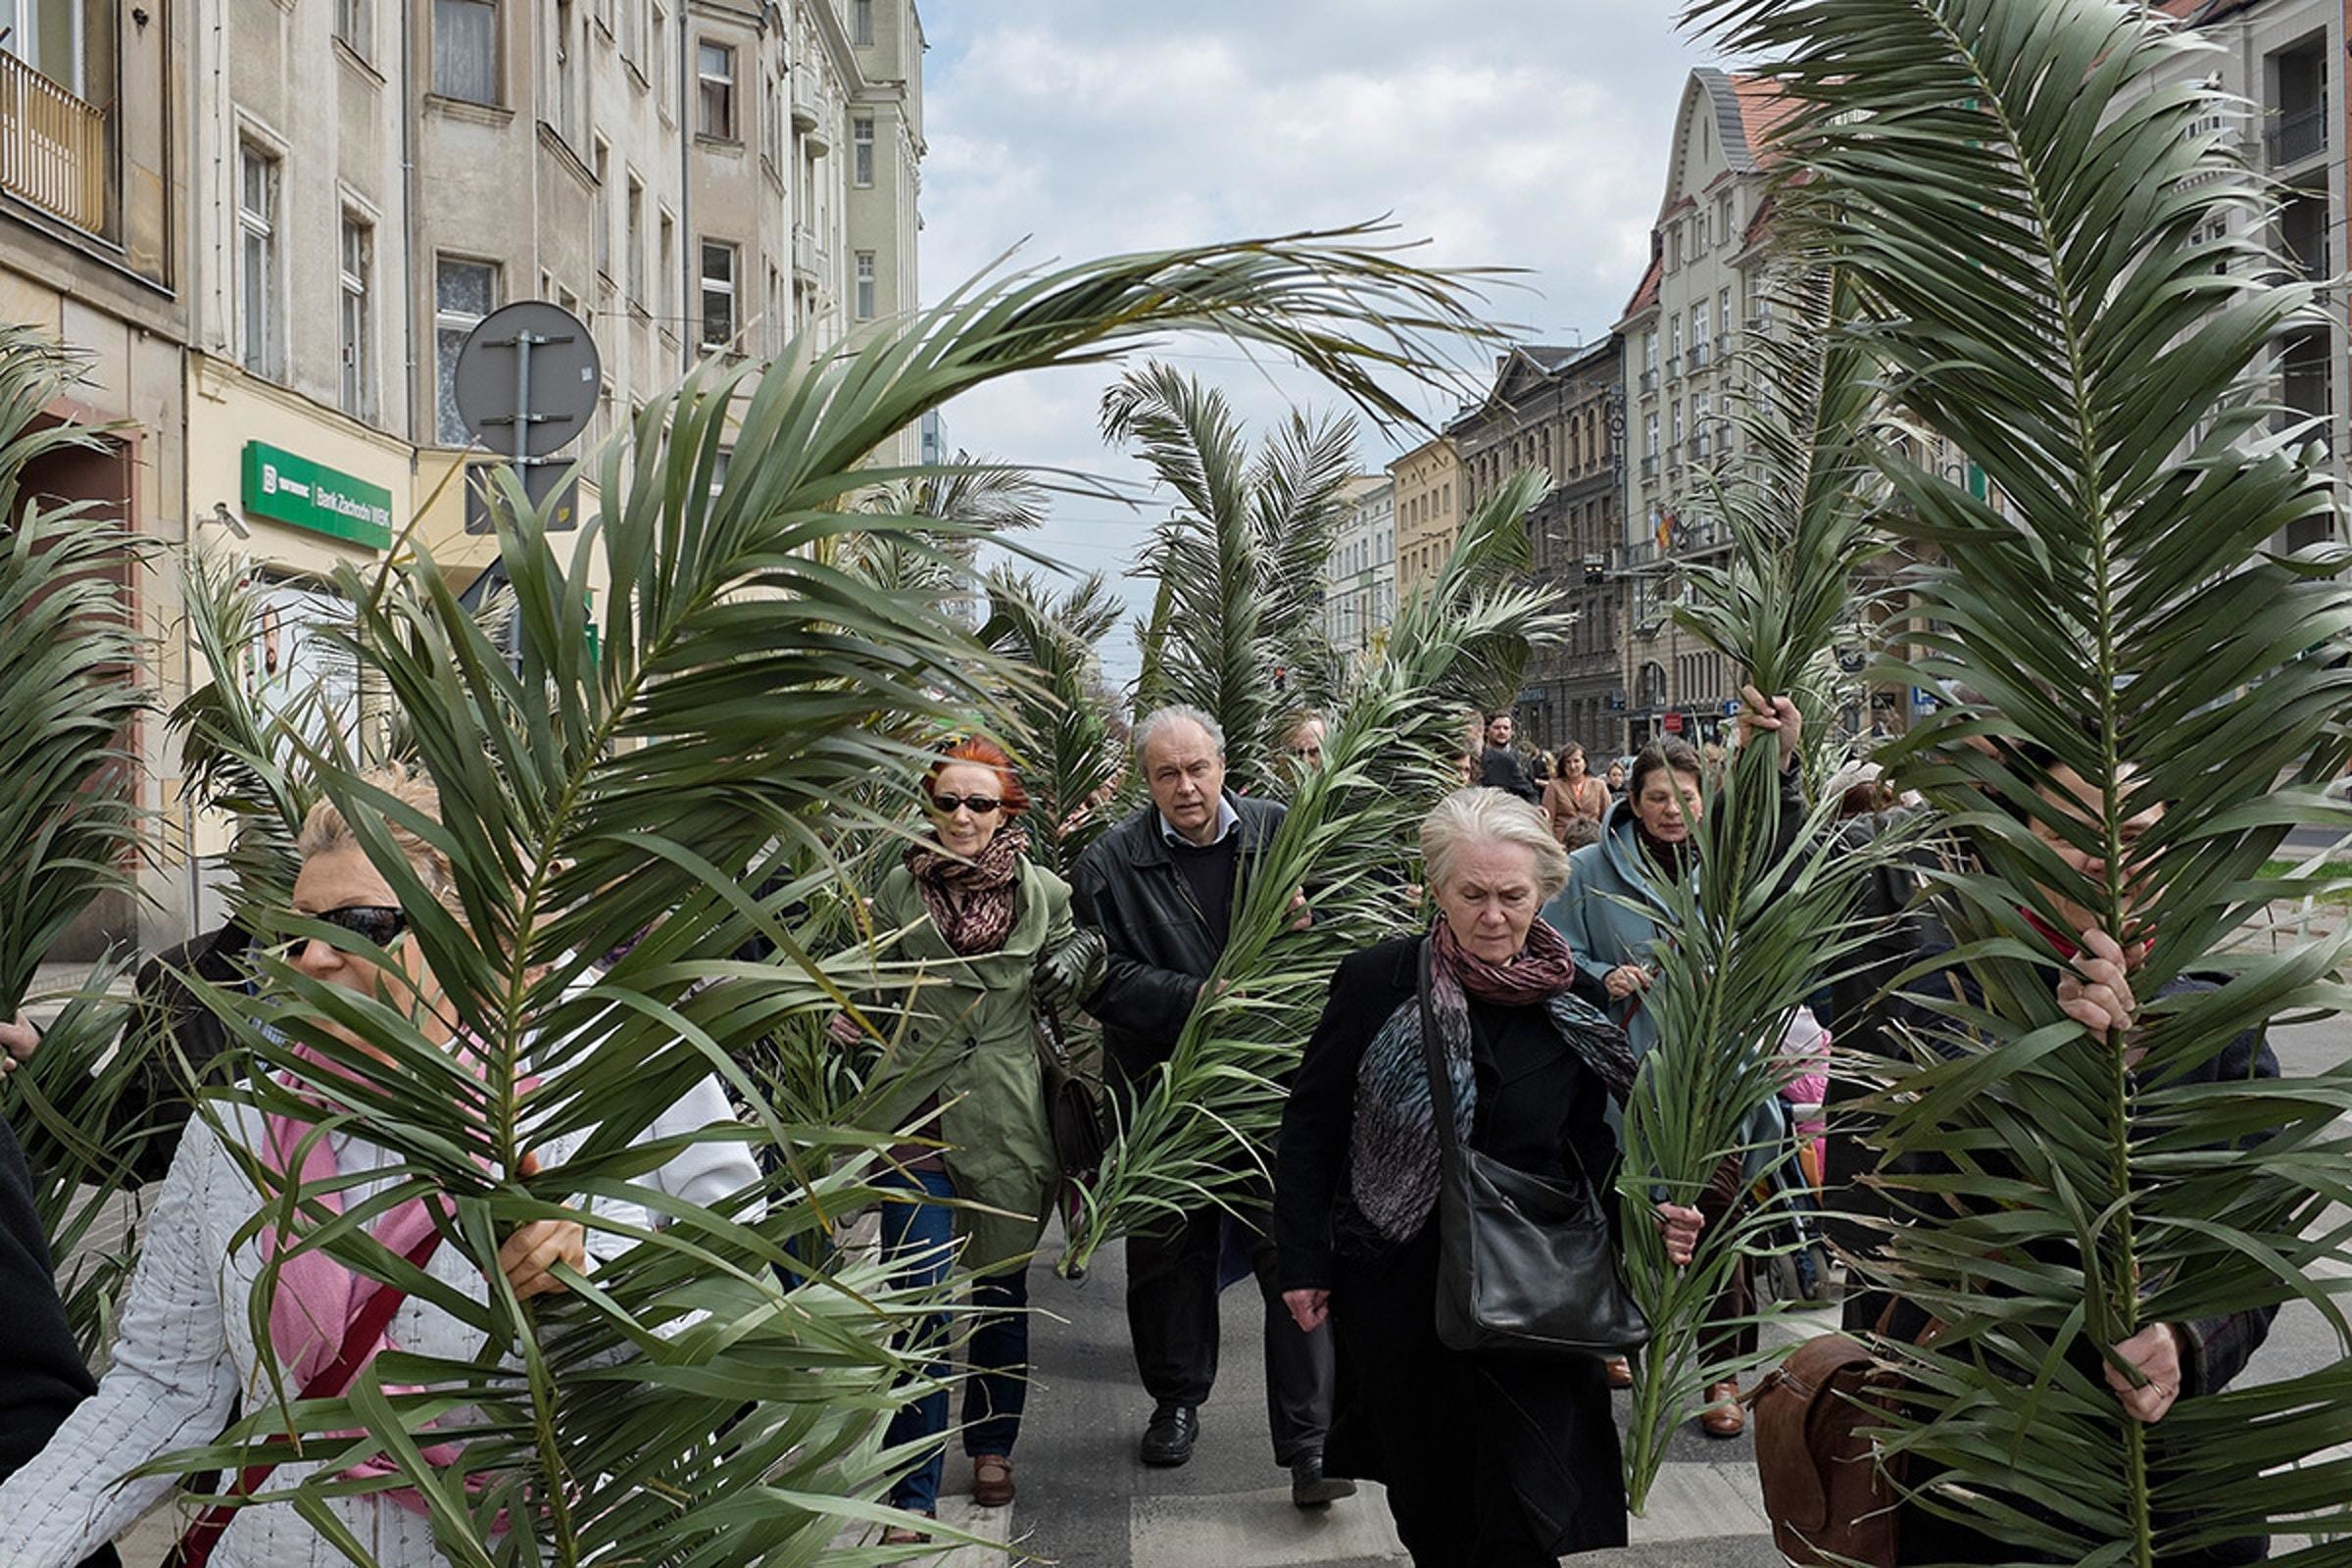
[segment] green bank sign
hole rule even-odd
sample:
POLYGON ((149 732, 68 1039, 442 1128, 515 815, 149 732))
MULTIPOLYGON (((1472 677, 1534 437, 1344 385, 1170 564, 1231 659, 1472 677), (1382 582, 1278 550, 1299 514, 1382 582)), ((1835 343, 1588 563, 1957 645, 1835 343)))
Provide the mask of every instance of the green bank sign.
POLYGON ((380 550, 389 548, 392 531, 392 493, 316 462, 258 441, 248 441, 243 452, 243 509, 247 514, 380 550))

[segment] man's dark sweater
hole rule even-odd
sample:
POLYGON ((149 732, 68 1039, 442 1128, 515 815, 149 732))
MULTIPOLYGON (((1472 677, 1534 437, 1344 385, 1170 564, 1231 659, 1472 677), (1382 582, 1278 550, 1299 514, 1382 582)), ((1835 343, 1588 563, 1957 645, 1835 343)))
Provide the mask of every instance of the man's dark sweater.
POLYGON ((1205 847, 1171 843, 1168 847, 1171 859, 1200 912, 1216 948, 1221 951, 1228 940, 1239 851, 1238 830, 1205 847))

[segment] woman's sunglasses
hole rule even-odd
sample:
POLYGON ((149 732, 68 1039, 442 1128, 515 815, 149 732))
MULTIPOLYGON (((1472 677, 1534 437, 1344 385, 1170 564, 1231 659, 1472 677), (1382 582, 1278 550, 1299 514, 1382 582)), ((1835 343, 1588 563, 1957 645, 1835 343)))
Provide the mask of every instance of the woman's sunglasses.
POLYGON ((940 815, 951 815, 960 808, 967 808, 976 815, 986 815, 997 811, 1003 805, 1002 799, 971 795, 937 794, 928 797, 930 808, 940 815))
MULTIPOLYGON (((308 914, 307 918, 344 930, 379 949, 386 948, 408 928, 408 915, 400 906, 349 906, 308 914)), ((289 944, 297 952, 306 938, 296 937, 289 944)))

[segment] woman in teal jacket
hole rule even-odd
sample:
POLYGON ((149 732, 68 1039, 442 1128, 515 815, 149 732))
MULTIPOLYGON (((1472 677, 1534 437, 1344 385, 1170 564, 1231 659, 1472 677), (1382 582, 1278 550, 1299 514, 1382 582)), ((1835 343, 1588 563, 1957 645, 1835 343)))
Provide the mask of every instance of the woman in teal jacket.
MULTIPOLYGON (((913 1146, 901 1151, 905 1186, 919 1188, 919 1198, 884 1208, 882 1241, 887 1255, 906 1259, 905 1277, 943 1280, 952 1262, 972 1277, 972 1298, 982 1314, 969 1341, 962 1443, 974 1465, 974 1500, 982 1506, 1004 1506, 1014 1496, 1009 1454, 1018 1433, 1027 1374, 1027 1270, 1061 1177, 1047 1116, 1034 1018, 1041 982, 1065 997, 1090 992, 1101 947, 1074 927, 1067 884, 1027 859, 1028 834, 1016 821, 1029 802, 1007 757, 989 741, 966 738, 944 750, 923 781, 931 837, 911 844, 872 900, 877 929, 897 932, 892 956, 916 972, 892 1048, 896 1122, 947 1147, 913 1146)), ((890 1427, 890 1445, 933 1443, 923 1462, 894 1488, 892 1502, 912 1513, 934 1514, 943 1467, 949 1397, 942 1388, 903 1408, 890 1427)), ((886 1533, 887 1544, 913 1543, 924 1537, 905 1530, 886 1533)), ((944 1345, 945 1324, 933 1321, 922 1332, 944 1345)))
MULTIPOLYGON (((1682 877, 1701 875, 1690 830, 1704 813, 1703 765, 1694 748, 1671 736, 1647 748, 1636 760, 1625 794, 1607 813, 1602 839, 1571 854, 1569 885, 1544 907, 1544 917, 1564 935, 1581 970, 1607 989, 1611 1015, 1625 1031, 1637 1061, 1658 1042, 1658 1025, 1641 1004, 1655 969, 1656 925, 1646 861, 1682 877)), ((1741 1133, 1746 1154, 1726 1160, 1697 1204, 1710 1226, 1721 1226, 1749 1184, 1776 1162, 1788 1126, 1777 1097, 1755 1107, 1741 1133)), ((1756 1347, 1755 1325, 1732 1322, 1753 1312, 1748 1264, 1741 1258, 1710 1310, 1708 1321, 1727 1325, 1700 1348, 1703 1361, 1752 1357, 1756 1347)), ((1803 808, 1791 766, 1800 726, 1792 704, 1750 695, 1747 725, 1778 730, 1784 765, 1783 833, 1794 833, 1803 808)), ((1710 1384, 1701 1427, 1710 1436, 1731 1438, 1744 1430, 1736 1377, 1710 1384)), ((1617 1362, 1609 1368, 1613 1383, 1630 1384, 1630 1372, 1617 1362)))

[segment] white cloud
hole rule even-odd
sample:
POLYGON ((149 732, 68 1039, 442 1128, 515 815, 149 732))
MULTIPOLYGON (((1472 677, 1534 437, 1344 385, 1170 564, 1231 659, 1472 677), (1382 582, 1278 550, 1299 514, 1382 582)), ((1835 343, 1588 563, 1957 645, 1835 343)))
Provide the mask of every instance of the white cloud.
MULTIPOLYGON (((1427 238, 1431 265, 1524 268, 1518 286, 1490 289, 1490 314, 1541 341, 1590 340, 1610 327, 1638 279, 1664 175, 1667 136, 1688 70, 1706 57, 1676 34, 1657 0, 1531 0, 1481 9, 1429 0, 1193 0, 1182 7, 1131 7, 1095 0, 1025 0, 1019 5, 943 0, 924 11, 933 50, 927 63, 923 276, 933 298, 1023 242, 1024 264, 1390 217, 1401 237, 1427 238)), ((1134 475, 1096 436, 1095 406, 1107 370, 1003 383, 962 398, 946 412, 951 443, 1008 460, 1134 475)), ((1148 525, 1094 498, 1063 498, 1034 545, 1078 569, 1120 567, 1148 525)), ((1329 400, 1307 377, 1250 367, 1229 344, 1181 342, 1170 357, 1227 390, 1247 420, 1259 427, 1289 399, 1329 400)), ((1367 464, 1384 463, 1399 443, 1367 431, 1367 464)), ((1422 393, 1414 400, 1432 416, 1449 412, 1451 396, 1422 393)), ((1104 652, 1114 675, 1133 666, 1122 638, 1104 652)))

